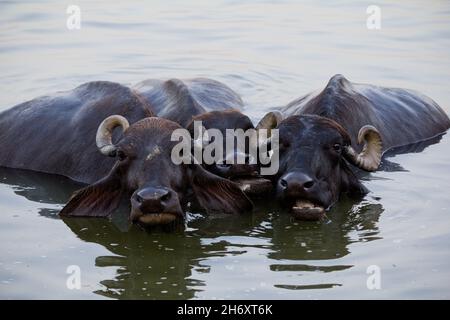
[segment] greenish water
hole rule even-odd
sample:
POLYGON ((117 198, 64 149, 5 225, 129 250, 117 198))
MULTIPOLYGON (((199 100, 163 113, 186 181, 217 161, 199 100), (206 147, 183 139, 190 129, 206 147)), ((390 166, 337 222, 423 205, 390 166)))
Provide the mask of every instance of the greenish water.
MULTIPOLYGON (((445 135, 442 141, 420 152, 395 156, 389 160, 401 165, 402 170, 379 171, 362 178, 371 192, 361 200, 342 199, 332 210, 326 222, 295 222, 270 199, 259 202, 253 214, 238 216, 207 216, 190 212, 186 228, 173 233, 158 231, 148 233, 127 224, 125 208, 111 219, 59 219, 57 213, 78 185, 65 178, 0 168, 0 298, 76 298, 100 299, 104 298, 237 299, 394 298, 450 298, 450 151, 450 139, 445 135), (68 290, 66 269, 72 265, 80 266, 81 289, 68 290), (381 282, 380 290, 369 290, 367 269, 374 265, 380 268, 381 282)), ((449 109, 450 51, 450 3, 443 1, 397 3, 379 2, 382 13, 382 30, 372 31, 366 29, 366 2, 289 1, 219 2, 200 1, 186 2, 126 2, 119 5, 104 1, 78 2, 82 11, 82 28, 78 32, 65 29, 66 4, 54 1, 32 2, 0 1, 0 111, 39 95, 71 88, 90 80, 110 80, 130 85, 148 78, 190 77, 205 76, 224 82, 240 94, 246 103, 246 112, 256 121, 271 107, 281 105, 312 90, 322 87, 333 74, 342 73, 352 81, 415 89, 433 97, 448 113, 449 109)))

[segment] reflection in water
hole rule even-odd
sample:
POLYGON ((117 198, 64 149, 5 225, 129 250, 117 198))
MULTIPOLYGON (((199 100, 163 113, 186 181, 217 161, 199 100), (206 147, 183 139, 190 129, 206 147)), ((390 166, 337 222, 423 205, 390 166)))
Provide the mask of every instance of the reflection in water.
POLYGON ((51 218, 56 218, 59 211, 63 204, 65 204, 75 190, 79 189, 82 185, 62 176, 45 174, 32 171, 6 168, 0 167, 0 183, 10 185, 16 195, 22 196, 31 201, 46 204, 54 205, 54 209, 47 206, 39 209, 39 214, 51 218))
POLYGON ((415 143, 403 146, 393 148, 387 151, 383 156, 383 160, 380 166, 379 170, 391 172, 398 171, 408 171, 399 164, 394 162, 389 161, 388 158, 393 157, 397 155, 409 153, 419 153, 424 151, 428 147, 432 145, 441 142, 442 138, 446 133, 443 133, 429 139, 425 140, 415 143))
POLYGON ((79 218, 73 219, 67 218, 63 220, 71 230, 83 241, 97 243, 103 246, 112 254, 108 256, 98 256, 95 261, 96 267, 116 267, 116 275, 114 279, 107 279, 101 280, 104 290, 95 291, 99 294, 111 298, 153 298, 164 297, 172 299, 179 298, 187 299, 193 297, 195 292, 191 287, 200 285, 188 279, 192 267, 198 266, 197 259, 201 259, 204 255, 197 249, 199 245, 198 239, 191 237, 186 237, 181 234, 168 234, 152 235, 133 227, 129 232, 121 232, 114 224, 102 219, 79 218))
POLYGON ((302 260, 306 256, 310 260, 321 260, 334 259, 345 256, 349 253, 348 245, 353 242, 375 240, 378 232, 376 225, 380 215, 383 210, 381 205, 355 201, 356 200, 344 199, 335 206, 328 215, 332 220, 322 223, 313 223, 311 224, 298 222, 296 228, 290 228, 288 233, 285 228, 287 224, 286 219, 278 219, 273 222, 273 231, 272 242, 274 246, 274 252, 269 256, 274 260, 302 260), (355 230, 359 231, 357 239, 353 239, 350 233, 355 230), (311 251, 311 247, 315 249, 311 251))
MULTIPOLYGON (((185 231, 170 233, 158 231, 146 232, 135 226, 130 226, 126 218, 126 210, 115 213, 112 219, 82 218, 66 218, 62 220, 77 237, 85 242, 99 244, 108 250, 110 254, 96 257, 94 265, 98 268, 115 268, 115 277, 108 279, 99 279, 102 289, 94 291, 99 295, 111 298, 150 298, 187 299, 197 297, 196 293, 204 290, 208 283, 202 276, 215 271, 212 266, 213 260, 228 257, 238 259, 254 252, 264 252, 261 262, 266 263, 270 272, 294 274, 331 273, 349 269, 352 265, 343 264, 336 260, 349 254, 349 245, 354 242, 378 240, 377 222, 383 209, 380 204, 366 200, 342 199, 329 214, 329 220, 321 223, 311 222, 294 222, 287 212, 283 212, 271 201, 259 203, 253 215, 233 216, 217 216, 205 217, 191 214, 192 218, 185 231)), ((67 179, 60 177, 19 170, 1 169, 0 176, 2 183, 10 186, 16 194, 43 205, 40 215, 55 217, 58 210, 79 186, 67 179)), ((273 283, 273 287, 282 290, 316 289, 331 288, 342 285, 338 283, 321 283, 300 285, 291 279, 292 282, 273 283)))
POLYGON ((0 175, 1 183, 9 185, 13 188, 15 193, 26 198, 31 201, 49 204, 64 204, 70 196, 72 192, 81 187, 81 184, 78 184, 65 177, 57 175, 52 175, 31 171, 6 168, 0 167, 0 175))
MULTIPOLYGON (((361 202, 349 199, 342 199, 328 214, 330 221, 323 223, 300 223, 294 228, 285 229, 290 222, 286 222, 286 215, 273 222, 272 251, 268 256, 272 261, 270 270, 276 272, 289 272, 297 274, 309 274, 313 272, 328 273, 337 272, 351 268, 353 265, 343 264, 338 259, 349 254, 349 245, 354 242, 370 241, 378 239, 378 233, 377 222, 383 210, 382 206, 377 203, 361 202), (353 233, 357 231, 356 238, 353 233)), ((299 285, 285 284, 275 284, 276 287, 293 290, 316 289, 325 289, 343 285, 339 283, 323 283, 299 285)))

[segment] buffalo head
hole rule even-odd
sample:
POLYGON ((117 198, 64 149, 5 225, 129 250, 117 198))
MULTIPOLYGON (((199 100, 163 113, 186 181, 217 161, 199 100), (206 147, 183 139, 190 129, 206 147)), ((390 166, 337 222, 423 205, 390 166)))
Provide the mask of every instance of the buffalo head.
MULTIPOLYGON (((195 122, 201 122, 201 125, 207 130, 216 130, 221 133, 224 140, 220 142, 224 151, 223 158, 216 162, 211 164, 205 164, 204 167, 209 171, 220 176, 240 183, 245 192, 250 195, 255 195, 265 193, 271 190, 272 186, 270 180, 264 178, 259 175, 259 168, 257 156, 250 152, 251 134, 257 134, 257 131, 249 117, 237 110, 231 109, 229 110, 213 111, 195 116, 187 128, 193 138, 195 137, 195 122), (234 130, 236 134, 243 133, 246 138, 239 144, 236 138, 233 149, 229 150, 226 146, 227 131, 234 130), (243 159, 243 161, 238 161, 238 159, 243 159)), ((211 143, 214 138, 209 136, 202 142, 203 146, 211 143)))
POLYGON ((59 214, 66 216, 108 216, 118 206, 123 195, 129 196, 131 204, 131 220, 145 226, 167 224, 184 219, 183 205, 187 202, 188 191, 192 191, 201 207, 210 212, 234 213, 251 210, 252 204, 236 184, 206 171, 201 166, 194 164, 174 164, 171 158, 171 151, 176 142, 171 140, 171 135, 174 130, 182 127, 174 122, 160 118, 151 117, 140 120, 130 126, 127 120, 123 116, 115 115, 105 119, 100 125, 97 132, 96 142, 100 152, 106 156, 115 157, 117 161, 108 175, 99 181, 77 192, 59 214), (112 135, 114 128, 122 128, 123 133, 117 142, 113 142, 112 135))
POLYGON ((373 126, 367 125, 360 128, 357 140, 358 144, 364 144, 360 152, 354 150, 350 136, 347 131, 335 121, 324 117, 313 115, 294 115, 283 120, 278 124, 279 134, 279 147, 273 146, 274 152, 279 152, 279 171, 274 177, 277 194, 283 204, 287 205, 296 218, 303 220, 317 220, 324 216, 325 210, 332 206, 343 192, 352 195, 363 194, 368 191, 361 183, 349 165, 349 163, 365 171, 373 171, 377 169, 380 163, 382 152, 382 147, 380 134, 373 126))

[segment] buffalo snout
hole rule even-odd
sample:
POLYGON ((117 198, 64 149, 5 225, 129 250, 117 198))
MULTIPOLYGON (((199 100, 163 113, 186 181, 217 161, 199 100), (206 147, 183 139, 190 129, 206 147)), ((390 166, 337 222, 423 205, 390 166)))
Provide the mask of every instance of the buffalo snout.
POLYGON ((182 218, 183 214, 178 197, 177 193, 170 188, 162 187, 145 187, 134 192, 131 198, 132 209, 131 216, 131 220, 145 225, 166 224, 176 220, 178 218, 182 218))
POLYGON ((315 193, 316 179, 305 173, 299 172, 291 172, 284 175, 279 179, 278 184, 278 189, 282 196, 287 197, 304 197, 308 198, 312 197, 315 193))
POLYGON ((311 175, 303 172, 295 171, 282 175, 278 181, 277 190, 279 198, 283 199, 285 204, 290 207, 290 211, 296 219, 303 220, 321 220, 325 215, 324 202, 324 192, 320 190, 319 181, 311 175))

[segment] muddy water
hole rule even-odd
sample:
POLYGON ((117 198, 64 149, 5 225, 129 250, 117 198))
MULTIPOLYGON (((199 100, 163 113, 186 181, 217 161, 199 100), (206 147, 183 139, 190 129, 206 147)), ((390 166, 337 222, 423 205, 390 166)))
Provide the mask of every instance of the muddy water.
MULTIPOLYGON (((206 216, 190 212, 186 230, 173 233, 155 232, 147 233, 127 223, 125 210, 111 219, 59 219, 57 213, 73 191, 80 186, 64 178, 14 170, 0 169, 0 298, 255 298, 295 299, 300 298, 450 298, 450 197, 450 139, 445 135, 439 143, 426 147, 422 152, 398 155, 388 160, 398 164, 364 177, 364 183, 372 192, 359 201, 344 199, 329 213, 325 223, 295 222, 269 199, 260 203, 253 214, 238 217, 206 216), (74 265, 81 270, 81 289, 67 288, 67 268, 74 265), (368 290, 368 269, 380 271, 380 290, 368 290)), ((382 13, 381 31, 366 29, 367 2, 303 1, 250 1, 226 1, 152 2, 145 5, 138 0, 115 5, 105 1, 78 2, 82 12, 81 30, 69 31, 66 27, 66 4, 55 1, 30 2, 0 1, 0 111, 39 95, 72 88, 90 80, 110 80, 130 85, 148 78, 185 78, 203 76, 222 81, 240 93, 247 105, 246 111, 256 122, 270 107, 282 105, 303 94, 323 86, 334 73, 342 73, 352 81, 415 89, 431 96, 449 113, 450 51, 450 4, 446 1, 412 1, 395 4, 378 0, 382 13)))

